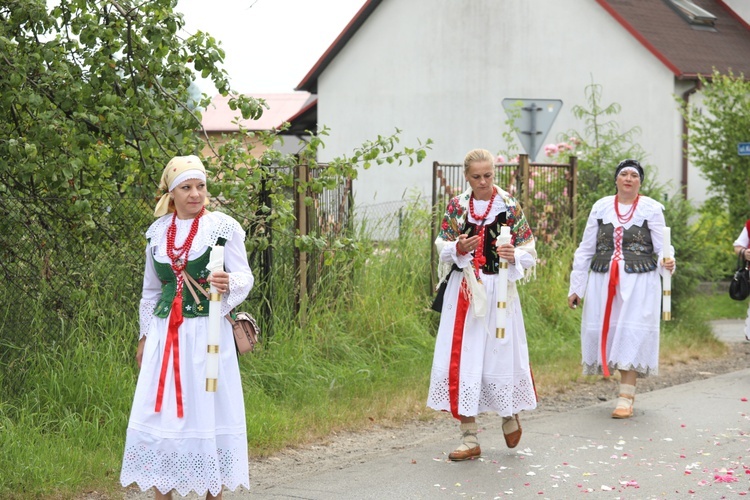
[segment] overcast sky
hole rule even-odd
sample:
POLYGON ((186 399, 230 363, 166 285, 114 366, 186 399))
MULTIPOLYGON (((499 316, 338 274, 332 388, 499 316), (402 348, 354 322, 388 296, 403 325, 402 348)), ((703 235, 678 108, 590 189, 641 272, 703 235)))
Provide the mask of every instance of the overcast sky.
MULTIPOLYGON (((184 14, 187 32, 193 33, 199 30, 209 33, 220 42, 226 54, 224 66, 230 77, 230 83, 235 91, 243 93, 276 93, 291 92, 303 78, 365 2, 365 0, 211 0, 179 0, 176 10, 184 14)), ((198 84, 203 92, 212 96, 216 89, 209 82, 198 80, 198 84)))

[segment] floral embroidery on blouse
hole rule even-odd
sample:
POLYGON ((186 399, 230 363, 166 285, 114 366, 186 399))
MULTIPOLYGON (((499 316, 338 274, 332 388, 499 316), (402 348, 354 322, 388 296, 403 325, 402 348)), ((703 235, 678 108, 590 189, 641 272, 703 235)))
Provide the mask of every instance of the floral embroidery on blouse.
MULTIPOLYGON (((465 226, 466 218, 466 210, 463 205, 468 205, 468 201, 470 197, 470 191, 459 196, 452 198, 448 203, 440 228, 438 237, 446 241, 456 241, 463 230, 465 226)), ((509 197, 502 197, 507 207, 507 219, 506 224, 511 227, 511 243, 515 246, 521 245, 533 239, 532 231, 523 213, 513 198, 509 197)))
POLYGON ((531 229, 523 213, 520 209, 518 205, 507 199, 505 201, 508 208, 507 215, 507 223, 511 228, 511 243, 516 247, 533 240, 531 229))
POLYGON ((444 215, 439 234, 439 237, 447 241, 456 241, 461 231, 459 227, 459 220, 462 227, 465 220, 464 209, 459 203, 459 197, 454 197, 449 202, 444 215))

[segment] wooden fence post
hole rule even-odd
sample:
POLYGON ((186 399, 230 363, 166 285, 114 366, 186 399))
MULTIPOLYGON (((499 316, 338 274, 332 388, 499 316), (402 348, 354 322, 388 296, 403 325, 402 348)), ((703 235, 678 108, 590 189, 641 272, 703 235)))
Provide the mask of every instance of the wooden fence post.
POLYGON ((437 210, 438 196, 437 188, 438 184, 437 177, 440 163, 434 160, 433 164, 432 183, 432 201, 431 210, 433 214, 431 218, 432 223, 430 232, 431 238, 430 242, 429 242, 431 250, 430 256, 430 266, 431 270, 429 283, 430 289, 430 294, 434 293, 436 285, 437 265, 437 256, 434 242, 437 236, 437 230, 435 222, 436 217, 439 217, 437 210))
POLYGON ((529 203, 530 195, 530 189, 529 185, 530 179, 530 171, 529 158, 528 154, 519 154, 519 163, 521 178, 521 206, 524 211, 530 209, 529 203))
POLYGON ((573 242, 577 241, 577 225, 576 221, 577 215, 577 170, 578 168, 576 156, 570 156, 569 161, 570 168, 569 171, 570 177, 568 186, 569 196, 571 202, 570 207, 570 214, 572 225, 572 232, 573 242))
MULTIPOLYGON (((297 172, 294 182, 295 204, 295 215, 296 219, 295 228, 295 233, 300 236, 305 236, 309 234, 308 210, 305 201, 306 190, 300 190, 301 183, 307 183, 309 180, 309 167, 307 163, 301 163, 296 166, 297 172)), ((295 307, 301 327, 305 325, 306 321, 308 290, 307 284, 308 268, 308 253, 295 247, 295 264, 297 281, 295 289, 296 293, 295 307)))

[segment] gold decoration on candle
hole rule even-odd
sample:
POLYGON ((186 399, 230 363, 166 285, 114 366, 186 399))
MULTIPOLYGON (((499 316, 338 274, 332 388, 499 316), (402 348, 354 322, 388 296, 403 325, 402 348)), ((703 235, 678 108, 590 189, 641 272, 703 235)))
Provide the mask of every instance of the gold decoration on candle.
POLYGON ((207 352, 210 353, 218 353, 219 351, 219 346, 217 345, 207 345, 207 352))
POLYGON ((217 293, 211 293, 210 296, 210 301, 219 302, 221 301, 221 294, 217 293))
POLYGON ((498 301, 497 304, 497 308, 500 308, 505 309, 507 306, 507 302, 502 301, 498 301))
POLYGON ((499 339, 504 339, 505 337, 505 328, 497 328, 496 331, 496 338, 499 339))
POLYGON ((663 295, 667 296, 671 296, 672 293, 671 290, 663 290, 663 295))
POLYGON ((216 379, 211 379, 207 378, 206 381, 206 391, 209 392, 216 392, 217 390, 218 384, 218 380, 216 379))
POLYGON ((663 312, 663 320, 667 321, 671 320, 671 312, 663 312))

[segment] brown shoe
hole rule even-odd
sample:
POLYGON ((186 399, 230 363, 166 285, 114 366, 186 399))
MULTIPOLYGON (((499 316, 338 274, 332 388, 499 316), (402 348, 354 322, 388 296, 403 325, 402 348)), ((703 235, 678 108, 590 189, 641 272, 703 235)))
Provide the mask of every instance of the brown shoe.
POLYGON ((634 396, 626 394, 620 394, 619 397, 621 399, 629 400, 629 404, 622 404, 618 399, 618 404, 611 416, 616 419, 624 419, 632 417, 633 411, 634 396))
MULTIPOLYGON (((504 436, 506 444, 508 448, 515 448, 519 444, 522 434, 522 430, 519 419, 517 414, 513 416, 517 424, 518 428, 514 431, 507 433, 504 432, 504 436)), ((503 427, 507 422, 503 421, 503 427)), ((512 420, 513 419, 509 419, 508 422, 512 420)))
POLYGON ((481 449, 479 445, 469 449, 461 449, 464 445, 455 450, 449 454, 449 459, 452 461, 461 461, 481 456, 481 449))

